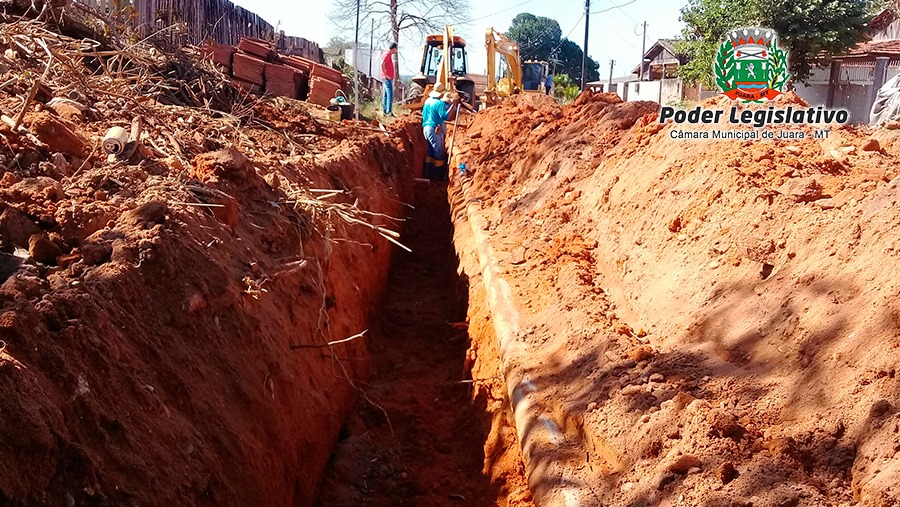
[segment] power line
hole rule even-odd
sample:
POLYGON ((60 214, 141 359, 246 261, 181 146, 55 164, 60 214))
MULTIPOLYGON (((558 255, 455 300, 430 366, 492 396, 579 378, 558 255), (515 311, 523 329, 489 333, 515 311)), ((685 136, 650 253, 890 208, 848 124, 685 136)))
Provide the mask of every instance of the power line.
POLYGON ((627 37, 622 36, 620 32, 608 25, 606 29, 613 33, 613 35, 617 36, 619 41, 624 43, 636 50, 640 48, 628 41, 627 37))
POLYGON ((629 5, 633 3, 638 0, 633 0, 629 2, 624 4, 617 5, 613 4, 612 9, 617 9, 630 19, 636 23, 640 23, 632 17, 629 13, 621 8, 628 5, 629 5))
POLYGON ((502 10, 487 15, 462 21, 457 24, 463 25, 470 24, 476 21, 479 21, 506 12, 517 9, 534 1, 535 0, 526 0, 516 5, 502 10))
POLYGON ((560 43, 549 53, 551 57, 562 45, 575 30, 579 26, 581 21, 584 17, 584 13, 576 22, 575 26, 563 37, 561 39, 560 43))
POLYGON ((617 9, 624 13, 630 18, 632 17, 626 12, 620 8, 634 3, 639 0, 631 0, 623 4, 617 5, 613 4, 612 6, 605 9, 590 12, 590 14, 598 14, 607 12, 612 10, 617 9))
MULTIPOLYGON (((550 24, 536 37, 534 37, 531 43, 519 44, 520 50, 526 50, 541 46, 543 43, 542 39, 546 36, 550 35, 551 32, 554 31, 554 26, 550 24)), ((559 28, 558 22, 555 28, 559 28)))
MULTIPOLYGON (((623 4, 613 4, 611 7, 599 12, 604 12, 615 9, 619 10, 623 14, 637 25, 642 25, 643 22, 638 21, 622 8, 638 1, 639 0, 631 0, 623 4)), ((648 30, 647 34, 651 40, 655 40, 654 39, 648 30)), ((636 33, 637 36, 641 34, 636 33)))

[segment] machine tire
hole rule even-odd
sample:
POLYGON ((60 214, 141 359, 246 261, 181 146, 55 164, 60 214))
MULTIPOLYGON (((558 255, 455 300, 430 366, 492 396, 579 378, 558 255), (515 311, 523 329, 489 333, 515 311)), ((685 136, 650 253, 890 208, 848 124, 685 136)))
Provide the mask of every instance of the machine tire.
POLYGON ((405 100, 405 102, 411 102, 416 99, 420 98, 423 94, 424 88, 417 84, 413 82, 409 87, 405 100))

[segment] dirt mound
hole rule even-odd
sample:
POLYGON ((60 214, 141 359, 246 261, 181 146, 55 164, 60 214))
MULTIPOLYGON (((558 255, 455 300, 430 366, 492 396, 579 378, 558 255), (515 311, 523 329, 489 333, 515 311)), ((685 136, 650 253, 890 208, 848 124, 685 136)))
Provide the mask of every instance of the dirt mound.
POLYGON ((477 180, 488 178, 493 186, 505 180, 506 186, 498 186, 497 190, 512 189, 517 183, 532 180, 536 173, 548 167, 551 175, 572 170, 579 172, 590 170, 606 158, 608 150, 617 145, 623 135, 627 134, 630 127, 658 108, 653 102, 622 102, 613 94, 595 94, 588 92, 579 96, 579 103, 561 107, 554 102, 539 101, 537 108, 533 101, 509 100, 492 109, 479 113, 466 131, 466 139, 471 141, 462 143, 454 151, 454 166, 464 162, 469 172, 478 173, 477 180))
POLYGON ((365 338, 328 345, 367 330, 386 282, 392 247, 383 231, 398 231, 411 186, 410 168, 422 159, 424 146, 415 124, 398 121, 387 135, 378 129, 319 122, 305 106, 293 101, 258 101, 241 96, 211 73, 191 70, 183 60, 155 66, 167 56, 132 50, 84 60, 65 37, 30 37, 39 23, 4 24, 2 47, 11 63, 2 79, 11 83, 0 98, 4 111, 19 111, 30 89, 39 89, 18 130, 2 124, 0 199, 0 435, 0 504, 254 504, 262 497, 272 504, 311 504, 330 451, 367 368, 365 338), (112 126, 128 126, 138 117, 140 127, 122 157, 107 157, 99 145, 112 126), (82 115, 62 119, 50 103, 74 85, 82 115), (22 76, 43 76, 43 85, 18 80, 22 76), (40 43, 50 44, 55 58, 44 58, 40 43), (196 101, 206 107, 184 107, 196 101))
POLYGON ((567 105, 572 109, 577 109, 587 104, 594 102, 599 102, 609 104, 616 104, 624 102, 618 94, 610 92, 598 93, 588 90, 579 94, 573 102, 567 105))
MULTIPOLYGON (((710 505, 889 505, 897 504, 896 414, 900 393, 894 380, 900 343, 891 266, 898 263, 891 232, 897 219, 896 131, 851 127, 832 128, 827 138, 815 139, 813 126, 783 128, 807 137, 773 140, 691 140, 674 138, 674 131, 688 127, 658 124, 656 103, 624 103, 586 94, 570 106, 532 109, 510 102, 478 116, 459 145, 458 160, 467 162, 467 199, 479 199, 507 279, 522 311, 523 338, 531 350, 519 364, 542 394, 544 407, 580 450, 558 454, 554 470, 564 470, 594 502, 615 505, 710 505)), ((787 95, 785 104, 804 105, 787 95)), ((721 125, 690 127, 711 131, 721 125)))

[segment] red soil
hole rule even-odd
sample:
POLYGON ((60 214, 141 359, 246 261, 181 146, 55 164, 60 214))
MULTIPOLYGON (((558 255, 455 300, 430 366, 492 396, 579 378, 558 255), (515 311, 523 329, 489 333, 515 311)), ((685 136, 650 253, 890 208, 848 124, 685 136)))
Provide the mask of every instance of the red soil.
POLYGON ((897 222, 897 131, 852 127, 834 128, 828 140, 774 141, 688 141, 669 138, 673 125, 658 125, 654 103, 623 103, 610 96, 586 94, 563 109, 537 95, 519 97, 478 115, 461 138, 455 162, 465 162, 473 186, 467 198, 481 200, 495 249, 505 255, 502 267, 518 302, 530 352, 521 363, 543 390, 543 407, 567 433, 566 438, 578 451, 557 456, 557 465, 579 480, 590 500, 607 505, 897 505, 900 501, 897 435, 900 394, 895 377, 900 336, 896 305, 897 240, 891 232, 897 222))
POLYGON ((358 407, 346 425, 321 491, 318 505, 400 506, 405 505, 451 506, 460 505, 528 507, 531 503, 513 427, 508 422, 498 361, 479 356, 473 365, 467 358, 468 341, 491 345, 494 341, 492 330, 479 309, 484 303, 469 300, 469 280, 457 273, 458 263, 451 241, 453 234, 445 187, 421 185, 402 239, 414 252, 398 256, 392 269, 380 329, 371 342, 373 373, 361 393, 358 407), (466 327, 467 308, 471 319, 466 327))
MULTIPOLYGON (((0 128, 17 157, 0 184, 0 236, 4 252, 31 250, 20 257, 4 254, 0 300, 0 503, 52 504, 128 504, 307 505, 313 502, 323 468, 356 392, 353 385, 367 374, 365 338, 333 347, 320 346, 369 329, 386 281, 393 246, 368 228, 350 225, 320 206, 292 206, 293 191, 311 188, 347 190, 329 201, 356 205, 360 209, 400 218, 411 188, 409 168, 423 155, 416 129, 401 122, 388 137, 380 133, 327 126, 312 119, 302 106, 253 105, 260 121, 238 130, 227 120, 185 108, 143 111, 147 139, 130 163, 82 162, 109 126, 130 120, 135 111, 99 101, 93 105, 101 119, 73 124, 46 111, 26 117, 25 125, 42 144, 0 128), (234 147, 230 152, 208 153, 226 146, 234 147)), ((398 230, 398 222, 371 216, 371 222, 398 230)))

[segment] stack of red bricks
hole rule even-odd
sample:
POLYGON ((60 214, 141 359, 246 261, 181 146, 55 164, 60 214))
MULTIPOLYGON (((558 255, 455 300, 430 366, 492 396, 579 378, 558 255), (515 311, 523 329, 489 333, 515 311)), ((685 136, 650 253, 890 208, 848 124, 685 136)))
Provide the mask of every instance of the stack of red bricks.
POLYGON ((257 39, 243 38, 238 45, 237 52, 233 58, 232 73, 235 83, 251 93, 260 93, 264 90, 266 63, 274 59, 274 52, 268 44, 257 39))
POLYGON ((204 46, 203 54, 225 70, 229 71, 235 84, 250 92, 260 94, 264 91, 269 94, 302 99, 327 107, 340 90, 346 94, 350 87, 350 79, 339 71, 308 59, 297 56, 283 56, 278 54, 270 43, 258 39, 242 38, 236 49, 229 46, 221 46, 213 43, 204 46))
POLYGON ((238 50, 245 53, 256 57, 264 61, 274 61, 276 54, 272 46, 268 42, 252 38, 242 38, 237 46, 238 50))
POLYGON ((299 56, 286 56, 281 57, 286 65, 302 73, 304 77, 301 82, 299 97, 308 99, 309 93, 310 75, 313 69, 318 63, 299 56))
POLYGON ((267 63, 265 70, 265 85, 267 93, 297 99, 299 96, 301 85, 301 80, 305 82, 308 78, 306 74, 299 70, 290 67, 286 65, 267 63))
POLYGON ((343 91, 343 74, 336 70, 320 64, 316 64, 311 71, 309 85, 309 94, 308 101, 322 106, 328 106, 339 90, 343 91))
POLYGON ((203 57, 209 59, 226 74, 230 75, 232 71, 232 59, 235 48, 232 46, 218 44, 214 42, 205 43, 201 48, 201 53, 203 57))

